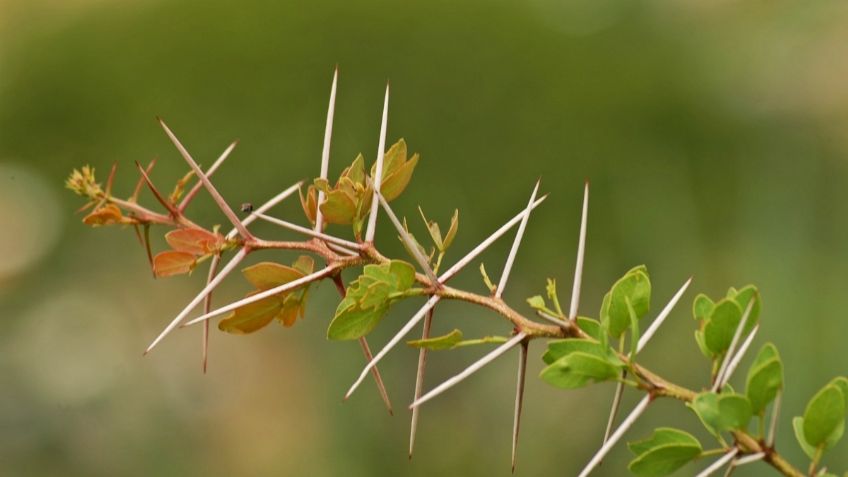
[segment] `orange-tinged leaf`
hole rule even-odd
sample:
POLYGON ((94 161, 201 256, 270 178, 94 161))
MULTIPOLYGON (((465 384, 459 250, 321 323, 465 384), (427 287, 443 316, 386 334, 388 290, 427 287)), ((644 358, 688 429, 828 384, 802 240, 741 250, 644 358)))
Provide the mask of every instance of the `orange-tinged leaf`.
MULTIPOLYGON (((404 139, 401 138, 385 152, 383 162, 383 173, 382 177, 385 181, 386 177, 407 161, 407 146, 404 139)), ((371 175, 373 178, 376 174, 376 162, 372 166, 371 171, 371 175)))
POLYGON ((313 273, 314 269, 314 259, 307 255, 302 255, 293 263, 292 267, 297 270, 303 273, 304 275, 313 273))
POLYGON ((322 212, 328 223, 344 225, 351 224, 357 212, 356 202, 344 191, 340 189, 335 189, 327 193, 324 201, 320 206, 322 212))
POLYGON ((280 312, 276 317, 284 326, 289 327, 293 326, 299 314, 301 314, 302 306, 287 306, 282 308, 280 312))
POLYGON ((317 192, 314 186, 310 185, 307 189, 306 197, 299 189, 300 201, 305 214, 310 223, 315 224, 317 213, 317 192))
POLYGON ((209 232, 205 230, 196 228, 183 228, 170 231, 165 236, 166 241, 174 250, 196 255, 203 255, 218 251, 223 244, 224 240, 221 235, 209 232))
POLYGON ((247 334, 258 330, 269 324, 280 311, 282 308, 282 303, 278 296, 272 296, 243 306, 235 310, 218 324, 219 330, 235 334, 247 334))
POLYGON ((380 189, 382 195, 387 201, 391 201, 398 197, 405 189, 410 181, 414 170, 419 159, 419 154, 414 154, 410 160, 405 162, 400 165, 393 171, 389 171, 389 174, 383 178, 380 189))
POLYGON ((120 209, 114 204, 107 204, 93 211, 83 218, 83 221, 86 225, 97 226, 109 225, 122 223, 124 218, 123 217, 120 209))
POLYGON ((267 290, 303 277, 305 274, 298 269, 272 262, 262 262, 246 268, 242 271, 244 276, 252 285, 261 290, 267 290))
POLYGON ((153 259, 153 269, 155 277, 166 277, 189 273, 193 269, 196 264, 196 260, 195 256, 189 253, 177 251, 165 251, 157 254, 153 259))

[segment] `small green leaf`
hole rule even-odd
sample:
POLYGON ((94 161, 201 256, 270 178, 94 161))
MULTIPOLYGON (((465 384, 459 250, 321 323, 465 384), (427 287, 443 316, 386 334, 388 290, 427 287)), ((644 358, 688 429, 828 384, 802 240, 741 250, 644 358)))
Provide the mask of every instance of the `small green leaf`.
POLYGON ((828 384, 817 393, 809 402, 803 416, 803 428, 805 441, 814 447, 824 446, 826 450, 831 447, 840 439, 844 431, 845 411, 845 397, 839 385, 833 384, 828 384))
POLYGON ((592 338, 596 340, 600 341, 602 332, 600 322, 591 318, 579 316, 576 319, 577 326, 585 333, 592 338))
POLYGON ((630 328, 631 332, 630 343, 630 350, 629 359, 632 361, 635 357, 637 350, 638 343, 640 335, 639 320, 629 298, 625 298, 628 309, 628 312, 630 316, 630 328))
POLYGON ((747 397, 739 394, 721 394, 718 401, 720 416, 721 414, 720 427, 723 430, 729 430, 733 429, 744 430, 752 417, 752 409, 751 404, 747 397))
POLYGON ((605 297, 601 312, 601 319, 612 338, 618 338, 630 326, 630 316, 625 299, 629 299, 637 317, 640 319, 646 315, 650 306, 651 284, 644 265, 632 269, 616 282, 605 297))
POLYGON ((698 320, 705 320, 709 318, 715 305, 711 299, 702 293, 696 296, 693 303, 693 317, 698 320))
POLYGON ((452 216, 449 228, 444 238, 444 248, 447 249, 450 247, 454 240, 458 231, 459 220, 458 217, 458 209, 455 209, 453 216, 452 216))
POLYGON ((363 272, 348 288, 346 296, 338 306, 334 317, 329 326, 327 334, 328 338, 334 340, 344 340, 357 339, 370 333, 382 319, 388 311, 393 301, 393 297, 407 290, 415 283, 415 270, 409 263, 398 260, 393 260, 388 263, 367 265, 363 268, 363 272))
POLYGON ((811 459, 815 458, 817 451, 816 447, 809 444, 804 437, 804 418, 799 416, 798 417, 794 417, 792 423, 795 436, 800 446, 806 455, 811 459))
POLYGON ((704 339, 704 334, 702 330, 696 330, 694 336, 695 336, 695 340, 700 350, 705 357, 712 358, 712 352, 707 346, 704 339))
POLYGON ((541 311, 547 310, 547 306, 543 297, 539 295, 536 295, 531 297, 526 300, 529 305, 534 309, 541 311))
POLYGON ((540 377, 545 381, 554 386, 567 389, 579 388, 588 384, 592 381, 598 382, 616 378, 620 373, 622 366, 617 366, 609 359, 592 354, 578 351, 570 354, 559 359, 542 370, 540 377))
POLYGON ((698 440, 688 433, 676 429, 666 428, 655 429, 651 437, 627 445, 637 456, 629 465, 629 470, 636 475, 642 477, 661 477, 670 474, 699 457, 702 452, 702 447, 698 440))
POLYGON ((415 348, 425 348, 431 350, 440 350, 453 349, 463 338, 463 334, 460 329, 456 329, 445 335, 424 339, 407 341, 408 345, 415 348))
POLYGON ((610 356, 617 365, 622 364, 619 359, 607 349, 603 347, 597 342, 585 339, 569 338, 548 341, 548 348, 543 357, 543 361, 547 364, 551 364, 561 358, 575 352, 586 352, 601 357, 605 357, 610 356))
POLYGON ((736 292, 736 294, 731 298, 739 305, 741 310, 746 310, 751 300, 754 300, 743 334, 747 335, 756 326, 760 314, 761 302, 758 289, 753 285, 748 285, 736 292))
POLYGON ((726 298, 717 303, 703 329, 705 346, 712 352, 713 356, 720 356, 724 354, 729 347, 742 316, 743 311, 740 307, 734 300, 726 298))
POLYGON ((709 432, 716 435, 720 432, 721 418, 718 403, 719 395, 713 392, 702 392, 695 397, 688 405, 695 413, 709 432))
POLYGON ((746 383, 746 394, 751 402, 752 410, 755 415, 762 415, 766 407, 775 397, 777 393, 783 386, 783 366, 776 348, 773 344, 767 343, 762 347, 748 372, 746 383))
POLYGON ((560 305, 557 292, 556 283, 555 279, 547 278, 546 293, 548 298, 553 304, 556 311, 559 316, 565 316, 560 305))
POLYGON ((484 263, 481 262, 480 267, 480 272, 482 276, 484 283, 486 286, 490 291, 490 292, 494 292, 497 288, 492 282, 485 269, 484 263))

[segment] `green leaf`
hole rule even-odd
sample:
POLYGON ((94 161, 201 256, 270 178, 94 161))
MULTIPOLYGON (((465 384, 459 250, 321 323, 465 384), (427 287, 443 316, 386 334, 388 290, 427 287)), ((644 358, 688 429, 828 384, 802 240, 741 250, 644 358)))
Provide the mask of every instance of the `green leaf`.
POLYGON ((746 396, 735 394, 718 394, 708 391, 699 394, 689 405, 709 431, 715 435, 724 430, 739 429, 746 428, 752 416, 751 405, 746 396))
POLYGON ((594 339, 599 341, 602 333, 601 328, 601 324, 596 320, 586 317, 578 316, 576 320, 577 326, 586 334, 594 339))
POLYGON ((719 412, 721 416, 720 427, 723 430, 728 430, 735 429, 742 430, 746 429, 752 417, 752 407, 750 402, 746 396, 737 394, 721 394, 718 400, 719 412))
POLYGON ((388 263, 366 265, 363 269, 363 273, 349 285, 346 296, 338 306, 334 317, 329 326, 327 334, 328 338, 334 340, 344 340, 357 339, 370 333, 382 319, 388 311, 394 299, 392 297, 411 288, 415 280, 415 270, 409 263, 398 260, 393 260, 388 263))
POLYGON ((328 223, 346 225, 352 224, 357 212, 357 206, 355 198, 348 194, 345 190, 339 189, 333 189, 326 193, 324 202, 320 206, 321 211, 328 223))
POLYGON ((625 298, 628 309, 628 312, 630 316, 630 328, 631 332, 630 343, 630 350, 629 359, 632 361, 635 357, 637 350, 638 343, 640 335, 639 320, 629 298, 625 298))
POLYGON ((585 339, 567 338, 548 341, 548 348, 543 357, 543 361, 547 364, 551 364, 561 358, 575 352, 583 352, 593 354, 599 357, 605 357, 609 356, 617 364, 622 364, 615 355, 611 353, 609 349, 605 349, 600 343, 585 339))
POLYGON ((841 437, 844 431, 844 426, 846 407, 846 399, 839 385, 829 383, 816 394, 807 405, 803 418, 803 429, 805 441, 814 447, 824 446, 826 449, 832 447, 841 437))
POLYGON ((567 389, 579 388, 588 384, 592 381, 598 382, 613 379, 620 374, 621 366, 617 366, 610 360, 596 355, 577 351, 561 358, 542 370, 540 377, 545 381, 554 386, 567 389))
POLYGON ((761 304, 760 296, 757 288, 753 285, 748 285, 737 291, 735 295, 732 299, 738 304, 743 312, 747 309, 750 301, 754 300, 743 334, 746 335, 756 326, 760 314, 761 304))
POLYGON ((716 304, 707 322, 705 323, 703 331, 706 348, 710 350, 713 356, 720 356, 728 349, 738 326, 743 312, 739 305, 734 300, 725 298, 716 304))
POLYGON ((601 319, 612 338, 618 338, 630 326, 630 314, 625 300, 628 298, 639 320, 646 315, 650 308, 651 283, 644 266, 639 266, 629 271, 615 283, 604 299, 601 311, 601 319))
POLYGON ((783 386, 783 366, 776 348, 773 344, 767 343, 762 347, 750 368, 748 372, 746 383, 746 394, 751 402, 752 412, 756 415, 762 415, 768 405, 775 397, 777 393, 783 386))
POLYGON ((816 447, 809 444, 804 437, 804 418, 799 416, 798 417, 794 417, 792 423, 795 436, 800 446, 806 455, 811 459, 815 458, 817 451, 816 447))
POLYGON ((559 302, 557 290, 556 283, 555 279, 548 278, 546 286, 546 293, 549 300, 551 300, 558 315, 561 316, 565 316, 562 310, 561 306, 559 302))
POLYGON ((454 348, 463 338, 463 334, 460 329, 456 329, 445 335, 424 339, 407 341, 408 345, 415 348, 425 348, 431 350, 444 350, 454 348))
POLYGON ((486 286, 490 291, 490 292, 494 292, 497 288, 492 282, 485 269, 484 263, 481 262, 479 270, 482 276, 483 281, 486 286))
MULTIPOLYGON (((407 161, 407 146, 404 140, 400 139, 386 151, 383 161, 383 166, 382 179, 380 191, 386 201, 391 201, 398 197, 406 188, 410 180, 419 159, 419 155, 415 154, 407 161)), ((373 178, 376 172, 376 162, 370 171, 373 178)))
POLYGON ((448 249, 450 247, 454 240, 458 231, 458 226, 459 222, 458 215, 458 209, 455 209, 453 216, 452 216, 449 228, 444 238, 444 249, 448 249))
POLYGON ((712 358, 712 352, 707 346, 704 338, 704 334, 702 330, 696 330, 694 336, 695 336, 695 340, 700 350, 705 357, 712 358))
POLYGON ((709 318, 715 305, 711 299, 704 294, 700 294, 695 297, 693 304, 693 315, 696 320, 705 320, 709 318))
POLYGON ((650 437, 638 441, 627 443, 629 449, 637 456, 649 451, 654 448, 664 445, 674 444, 683 445, 692 445, 700 447, 702 446, 695 437, 684 431, 672 428, 657 428, 650 437))

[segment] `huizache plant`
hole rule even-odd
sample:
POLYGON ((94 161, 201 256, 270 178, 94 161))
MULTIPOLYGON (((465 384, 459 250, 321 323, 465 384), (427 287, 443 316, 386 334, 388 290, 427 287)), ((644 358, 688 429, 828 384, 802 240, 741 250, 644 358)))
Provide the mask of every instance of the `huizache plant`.
POLYGON ((565 391, 607 381, 617 383, 603 442, 579 476, 588 476, 653 402, 659 399, 679 400, 695 414, 715 441, 707 445, 684 430, 659 426, 652 434, 627 443, 634 456, 628 471, 637 476, 668 476, 692 461, 707 460, 699 477, 759 462, 786 476, 836 476, 824 467, 824 455, 842 438, 848 404, 848 379, 840 375, 812 395, 803 415, 791 420, 797 441, 810 460, 804 471, 792 466, 774 446, 784 385, 784 368, 776 347, 768 342, 759 349, 747 371, 744 387, 737 390, 728 383, 760 330, 761 298, 756 286, 731 287, 724 296, 696 295, 691 309, 695 322, 694 340, 711 367, 711 380, 700 389, 687 389, 639 364, 639 355, 689 287, 690 277, 645 328, 652 301, 651 281, 645 265, 631 268, 609 288, 595 318, 578 313, 587 228, 588 182, 585 187, 572 292, 567 312, 561 305, 555 279, 548 279, 543 293, 514 306, 501 299, 532 211, 543 202, 538 181, 525 208, 448 268, 443 261, 460 227, 458 210, 447 225, 431 221, 419 210, 426 232, 417 239, 406 220, 398 218, 389 204, 406 189, 419 162, 418 154, 411 155, 403 138, 386 148, 389 88, 385 95, 376 160, 370 168, 360 153, 334 182, 327 177, 338 74, 336 70, 331 89, 319 177, 309 185, 297 182, 255 209, 246 203, 238 215, 211 182, 211 177, 236 147, 233 142, 205 172, 163 121, 158 121, 190 168, 166 196, 148 176, 155 163, 138 167, 139 182, 126 200, 113 193, 114 166, 102 188, 89 165, 73 171, 66 186, 86 199, 84 223, 93 226, 129 226, 134 228, 157 278, 188 274, 203 262, 209 262, 206 286, 180 311, 146 349, 145 355, 176 328, 202 325, 202 368, 206 371, 209 322, 218 317, 218 329, 231 334, 251 334, 277 321, 288 328, 306 315, 310 288, 320 281, 331 281, 341 298, 326 332, 329 340, 358 340, 365 358, 365 366, 344 398, 348 398, 370 374, 390 413, 392 407, 377 366, 400 341, 419 350, 408 453, 412 455, 420 407, 504 354, 517 353, 517 377, 512 445, 512 469, 515 465, 529 345, 536 340, 545 343, 540 380, 565 391), (466 337, 459 328, 443 336, 430 336, 434 311, 441 300, 459 300, 488 310, 513 328, 509 336, 466 337), (292 250, 302 254, 292 263, 261 262, 240 271, 254 289, 243 299, 214 309, 211 294, 249 254, 261 250, 292 250), (449 280, 472 263, 488 246, 518 226, 499 279, 492 280, 481 262, 482 293, 450 287, 449 280), (483 357, 462 372, 425 392, 425 367, 428 353, 473 346, 483 348, 483 357), (384 321, 395 302, 419 299, 427 300, 376 355, 372 353, 366 336, 384 321), (186 209, 201 188, 210 194, 233 228, 226 234, 188 219, 186 209), (381 209, 396 230, 409 256, 392 259, 381 253, 373 239, 381 209), (308 227, 267 215, 270 208, 298 193, 308 227), (258 219, 304 235, 304 240, 284 241, 256 237, 247 227, 258 219), (628 389, 644 397, 619 423, 618 414, 622 394, 628 389), (152 227, 168 229, 164 237, 170 248, 153 254, 149 240, 152 227), (161 213, 141 205, 137 199, 145 185, 162 207, 161 213), (346 284, 340 273, 348 268, 360 271, 358 277, 346 284), (420 324, 421 339, 409 339, 409 334, 420 324), (203 311, 199 316, 188 316, 200 305, 203 311))

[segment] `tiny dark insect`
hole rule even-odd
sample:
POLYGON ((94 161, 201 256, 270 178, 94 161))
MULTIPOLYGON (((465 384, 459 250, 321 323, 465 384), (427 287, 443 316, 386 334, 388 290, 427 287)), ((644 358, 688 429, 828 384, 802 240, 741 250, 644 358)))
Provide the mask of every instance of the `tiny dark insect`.
POLYGON ((254 207, 252 203, 246 202, 248 203, 243 203, 241 206, 241 211, 244 213, 248 213, 253 211, 254 207))

